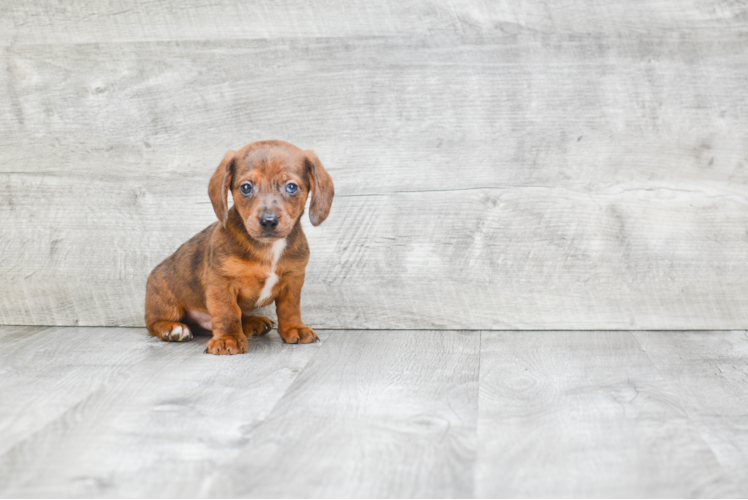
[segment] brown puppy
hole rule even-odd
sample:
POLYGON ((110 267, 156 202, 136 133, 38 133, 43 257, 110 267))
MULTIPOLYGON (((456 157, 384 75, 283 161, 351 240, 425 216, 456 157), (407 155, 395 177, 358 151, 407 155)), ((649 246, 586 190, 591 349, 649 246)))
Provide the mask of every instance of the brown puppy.
POLYGON ((184 341, 193 339, 187 323, 196 323, 214 333, 205 351, 215 354, 234 354, 247 352, 247 336, 266 334, 273 326, 271 319, 247 314, 253 310, 275 301, 278 319, 278 333, 286 343, 310 343, 318 340, 314 331, 301 321, 300 300, 310 250, 300 223, 307 197, 311 193, 310 220, 315 226, 324 221, 329 213, 334 194, 332 179, 314 153, 281 141, 263 141, 250 144, 236 152, 229 150, 211 178, 208 191, 218 221, 189 240, 151 272, 147 283, 145 320, 149 333, 167 341, 184 341), (235 206, 228 208, 228 191, 231 191, 235 206))

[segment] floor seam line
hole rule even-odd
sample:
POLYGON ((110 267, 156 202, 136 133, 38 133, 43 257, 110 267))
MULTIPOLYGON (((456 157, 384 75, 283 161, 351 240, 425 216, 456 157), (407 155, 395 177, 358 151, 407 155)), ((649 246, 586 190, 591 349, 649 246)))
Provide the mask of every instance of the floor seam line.
POLYGON ((480 433, 480 419, 481 415, 480 411, 481 391, 482 358, 482 349, 483 331, 479 331, 478 368, 477 386, 476 417, 475 435, 476 443, 475 455, 473 471, 473 477, 472 498, 477 498, 477 490, 478 482, 477 478, 479 462, 479 453, 480 433))
POLYGON ((670 389, 672 395, 676 397, 690 428, 696 433, 710 452, 719 468, 732 485, 737 492, 738 488, 731 476, 729 471, 725 467, 711 444, 699 429, 699 423, 700 419, 696 416, 688 409, 684 398, 681 391, 678 386, 677 382, 673 382, 670 378, 666 378, 662 373, 659 366, 644 348, 635 334, 637 331, 630 331, 629 333, 655 369, 664 384, 666 389, 670 389))

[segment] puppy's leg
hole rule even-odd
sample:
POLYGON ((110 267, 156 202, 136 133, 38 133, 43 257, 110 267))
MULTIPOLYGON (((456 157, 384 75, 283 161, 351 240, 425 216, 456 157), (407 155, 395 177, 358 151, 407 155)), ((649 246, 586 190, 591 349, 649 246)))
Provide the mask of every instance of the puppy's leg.
POLYGON ((177 304, 176 299, 166 286, 164 282, 152 274, 148 280, 146 292, 146 312, 145 319, 147 328, 150 334, 166 341, 187 341, 192 340, 193 336, 188 326, 179 321, 183 315, 183 309, 177 304))
POLYGON ((213 354, 228 355, 246 353, 248 348, 248 341, 242 329, 242 312, 237 303, 236 295, 215 286, 209 286, 207 292, 207 307, 211 316, 213 337, 207 344, 206 352, 213 354))
POLYGON ((296 277, 293 281, 289 281, 287 285, 282 289, 276 298, 276 307, 278 318, 278 332, 282 339, 287 343, 312 343, 319 340, 314 330, 304 324, 301 319, 300 306, 300 301, 301 291, 304 280, 304 275, 296 277))
POLYGON ((241 318, 243 332, 247 337, 264 335, 270 331, 275 325, 273 321, 266 317, 242 314, 242 320, 241 318))

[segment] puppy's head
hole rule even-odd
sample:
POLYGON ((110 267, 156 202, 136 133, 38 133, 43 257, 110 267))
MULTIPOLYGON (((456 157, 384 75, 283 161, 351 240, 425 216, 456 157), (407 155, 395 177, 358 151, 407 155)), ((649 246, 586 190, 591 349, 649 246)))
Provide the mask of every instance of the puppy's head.
POLYGON ((235 208, 240 215, 247 231, 254 239, 271 242, 276 239, 287 237, 303 212, 307 197, 311 194, 309 218, 314 226, 324 222, 329 213, 334 195, 334 186, 330 176, 312 151, 303 151, 291 144, 280 141, 262 141, 249 144, 237 152, 229 151, 211 178, 209 185, 209 195, 218 218, 225 227, 228 219, 228 191, 232 192, 235 208))

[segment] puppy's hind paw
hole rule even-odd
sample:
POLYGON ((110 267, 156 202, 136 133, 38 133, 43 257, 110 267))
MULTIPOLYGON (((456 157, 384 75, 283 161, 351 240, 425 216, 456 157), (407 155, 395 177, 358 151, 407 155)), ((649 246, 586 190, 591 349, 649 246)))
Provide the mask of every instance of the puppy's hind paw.
POLYGON ((177 322, 161 322, 154 327, 159 337, 165 341, 172 341, 181 342, 193 340, 193 334, 187 325, 177 322))
POLYGON ((260 316, 252 316, 244 315, 242 318, 242 327, 244 334, 248 337, 265 335, 267 333, 275 326, 274 322, 268 318, 260 316))

